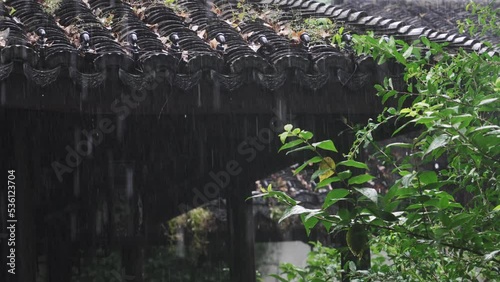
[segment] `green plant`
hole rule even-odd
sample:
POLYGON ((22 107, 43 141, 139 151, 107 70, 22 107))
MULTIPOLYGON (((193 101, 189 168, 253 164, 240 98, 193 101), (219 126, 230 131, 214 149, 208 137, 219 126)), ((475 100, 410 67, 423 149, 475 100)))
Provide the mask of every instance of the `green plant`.
MULTIPOLYGON (((71 281, 76 282, 84 282, 89 281, 102 282, 106 282, 110 281, 117 280, 121 274, 120 267, 120 257, 119 253, 115 252, 111 252, 109 255, 101 257, 96 257, 86 264, 82 264, 77 271, 73 270, 73 276, 71 281)), ((100 252, 101 250, 97 250, 100 252)))
POLYGON ((153 282, 162 282, 166 281, 173 282, 224 282, 229 281, 229 272, 225 263, 219 260, 208 260, 204 262, 194 261, 186 256, 185 258, 177 256, 174 249, 169 247, 161 247, 157 246, 151 250, 151 255, 144 261, 144 281, 153 282))
POLYGON ((62 2, 62 0, 43 0, 42 3, 42 5, 43 9, 46 13, 51 15, 55 13, 60 6, 62 2))
MULTIPOLYGON (((434 43, 423 37, 410 44, 401 40, 380 38, 368 35, 353 35, 353 48, 358 55, 370 55, 380 63, 397 63, 404 68, 402 79, 406 88, 396 87, 390 77, 376 87, 381 100, 388 106, 378 117, 355 131, 356 139, 349 151, 343 155, 339 154, 332 140, 313 142, 313 133, 286 124, 280 138, 284 145, 279 149, 288 153, 310 151, 313 155, 297 169, 296 174, 310 164, 315 164, 316 170, 312 177, 318 188, 329 187, 330 190, 321 209, 308 209, 287 195, 268 186, 259 196, 276 198, 288 207, 279 221, 294 215, 299 215, 308 234, 316 225, 322 225, 328 232, 345 235, 352 258, 341 266, 344 275, 359 281, 475 281, 479 279, 495 281, 500 270, 500 146, 500 116, 498 112, 500 105, 500 56, 459 50, 452 52, 443 45, 434 43), (393 183, 389 183, 386 194, 380 194, 369 184, 374 177, 365 172, 369 169, 365 163, 357 161, 360 152, 369 147, 376 152, 373 157, 399 177, 393 183), (396 135, 406 128, 416 131, 416 137, 408 142, 394 142, 382 146, 372 137, 385 126, 395 126, 391 134, 396 135), (385 257, 375 257, 371 269, 365 270, 360 269, 362 255, 370 249, 374 254, 383 253, 385 257), (408 155, 396 158, 393 151, 402 148, 408 151, 408 155), (444 159, 446 165, 435 168, 437 159, 444 159), (337 211, 330 209, 334 204, 338 207, 337 211)), ((483 15, 490 15, 494 10, 486 10, 483 15)), ((497 32, 499 26, 492 26, 497 32)), ((283 277, 281 281, 290 281, 283 277)))
POLYGON ((237 23, 239 23, 249 21, 255 21, 258 17, 259 19, 259 12, 252 4, 248 3, 244 0, 238 0, 237 3, 236 10, 233 10, 233 13, 232 22, 237 23))
POLYGON ((187 9, 180 4, 179 4, 177 0, 164 0, 163 3, 166 6, 171 9, 178 15, 183 18, 189 18, 189 15, 187 9))
POLYGON ((500 29, 497 28, 500 22, 499 13, 500 15, 500 8, 494 4, 496 4, 496 0, 492 0, 486 4, 482 4, 476 3, 472 1, 466 6, 466 10, 470 12, 476 19, 470 18, 463 21, 457 21, 460 33, 468 32, 470 36, 474 36, 478 34, 482 35, 486 34, 490 32, 496 36, 500 36, 500 29))
POLYGON ((308 255, 306 268, 300 268, 288 263, 280 264, 280 275, 274 274, 270 276, 284 282, 288 281, 307 282, 315 282, 332 281, 340 271, 339 264, 340 266, 340 253, 335 249, 322 246, 320 243, 314 242, 310 242, 313 246, 313 250, 308 255))
POLYGON ((293 32, 288 33, 289 39, 299 39, 301 34, 305 32, 310 36, 311 42, 312 44, 317 43, 330 43, 336 46, 344 46, 341 39, 344 32, 344 27, 335 22, 328 18, 304 18, 299 15, 290 23, 289 27, 293 32))
POLYGON ((184 214, 172 219, 168 222, 170 239, 174 242, 178 240, 177 235, 178 232, 183 233, 186 237, 189 252, 195 261, 201 254, 205 254, 208 241, 207 235, 215 228, 215 219, 214 215, 210 210, 203 208, 195 208, 184 214))

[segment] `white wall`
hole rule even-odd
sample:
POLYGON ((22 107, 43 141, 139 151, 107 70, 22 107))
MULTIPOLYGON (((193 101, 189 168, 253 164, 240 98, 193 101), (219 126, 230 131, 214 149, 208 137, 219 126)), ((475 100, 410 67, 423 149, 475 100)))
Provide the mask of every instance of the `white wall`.
POLYGON ((271 274, 278 274, 279 270, 278 268, 281 263, 291 263, 300 267, 305 267, 308 254, 311 250, 310 246, 300 241, 286 241, 282 242, 256 243, 255 247, 256 267, 263 277, 265 282, 277 282, 278 280, 268 276, 271 274))

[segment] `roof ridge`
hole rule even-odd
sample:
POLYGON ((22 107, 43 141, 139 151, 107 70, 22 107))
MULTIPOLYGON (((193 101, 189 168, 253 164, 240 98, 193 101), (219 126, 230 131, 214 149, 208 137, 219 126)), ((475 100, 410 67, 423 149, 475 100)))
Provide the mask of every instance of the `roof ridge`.
POLYGON ((329 18, 336 21, 344 22, 355 30, 368 31, 373 31, 377 34, 393 36, 405 39, 415 39, 423 36, 427 37, 430 41, 439 43, 448 42, 450 47, 469 49, 481 53, 487 52, 491 55, 499 53, 497 49, 488 47, 482 42, 457 33, 451 33, 441 32, 424 26, 420 27, 416 27, 410 24, 406 24, 403 20, 399 21, 381 16, 373 16, 363 11, 350 8, 344 8, 339 5, 335 5, 327 4, 313 0, 249 0, 252 4, 263 5, 276 6, 283 9, 297 11, 310 17, 322 17, 329 18))

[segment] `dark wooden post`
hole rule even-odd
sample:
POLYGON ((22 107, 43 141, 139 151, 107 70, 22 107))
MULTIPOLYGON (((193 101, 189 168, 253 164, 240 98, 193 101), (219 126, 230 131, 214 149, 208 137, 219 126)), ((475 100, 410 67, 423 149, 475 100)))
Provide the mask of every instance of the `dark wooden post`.
POLYGON ((244 200, 251 195, 251 186, 249 181, 238 181, 235 179, 234 183, 231 183, 228 191, 227 198, 228 226, 230 242, 230 255, 229 260, 231 281, 238 282, 256 282, 256 277, 254 251, 255 240, 254 231, 253 211, 251 201, 244 200))
POLYGON ((143 268, 143 250, 142 243, 135 240, 130 240, 122 243, 122 250, 121 254, 122 260, 121 262, 123 270, 120 274, 123 281, 138 282, 144 281, 142 276, 143 268))
POLYGON ((133 162, 128 161, 124 160, 115 162, 112 172, 109 176, 112 183, 111 187, 112 201, 112 214, 114 239, 119 241, 121 253, 121 268, 119 272, 114 272, 112 276, 123 281, 138 282, 143 282, 143 246, 142 227, 139 222, 143 222, 139 217, 142 212, 139 211, 139 195, 138 182, 134 179, 135 175, 135 166, 133 162))
POLYGON ((16 123, 12 125, 12 128, 15 142, 14 161, 15 166, 9 169, 15 170, 16 198, 16 275, 17 281, 36 281, 36 238, 34 214, 35 216, 34 202, 33 198, 36 193, 32 180, 33 170, 33 163, 31 159, 32 150, 38 150, 40 146, 33 146, 31 139, 32 138, 29 124, 30 116, 29 112, 21 112, 21 114, 9 120, 16 123))

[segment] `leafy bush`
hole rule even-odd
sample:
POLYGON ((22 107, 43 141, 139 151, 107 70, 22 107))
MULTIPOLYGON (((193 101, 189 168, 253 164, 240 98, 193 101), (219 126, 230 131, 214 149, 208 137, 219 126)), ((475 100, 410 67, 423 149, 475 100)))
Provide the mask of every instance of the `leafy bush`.
MULTIPOLYGON (((392 38, 376 38, 371 34, 353 36, 353 49, 360 55, 372 55, 379 63, 396 62, 404 67, 405 89, 395 87, 390 78, 375 87, 383 102, 388 104, 383 113, 356 132, 356 140, 340 162, 335 162, 329 154, 336 158, 338 152, 332 140, 313 142, 313 133, 288 125, 280 136, 283 145, 280 150, 289 153, 308 150, 314 155, 297 169, 296 174, 312 163, 317 168, 312 178, 318 181, 318 188, 327 187, 331 189, 321 209, 307 209, 285 194, 270 187, 257 196, 274 197, 289 206, 280 220, 299 214, 307 232, 320 223, 331 233, 345 232, 346 240, 353 258, 342 266, 340 272, 332 272, 328 266, 313 270, 312 264, 303 271, 288 265, 282 267, 285 277, 281 276, 280 281, 289 281, 297 277, 306 281, 332 281, 323 277, 343 272, 353 279, 367 281, 477 281, 483 279, 494 281, 500 273, 500 202, 500 114, 500 57, 496 55, 458 50, 454 52, 423 37, 411 44, 392 38), (357 161, 360 151, 369 146, 376 151, 375 158, 399 177, 383 196, 369 185, 374 176, 367 173, 368 167, 365 163, 357 161), (406 143, 397 142, 382 146, 372 138, 380 127, 395 124, 394 136, 404 129, 411 129, 418 132, 417 137, 406 143), (370 270, 359 270, 362 256, 370 249, 384 255, 374 259, 370 270), (405 148, 410 153, 398 159, 391 153, 397 148, 405 148), (447 166, 434 168, 437 159, 444 159, 447 166), (331 205, 338 205, 338 212, 331 212, 331 205)), ((483 22, 488 15, 495 19, 499 10, 489 9, 479 15, 483 22)), ((499 25, 489 25, 490 31, 499 25)))
POLYGON ((286 279, 278 275, 270 275, 273 277, 284 282, 292 280, 300 282, 312 282, 331 281, 339 273, 340 255, 338 250, 322 246, 320 243, 311 242, 313 245, 313 250, 308 255, 307 262, 308 266, 304 269, 300 268, 288 263, 281 264, 280 268, 282 272, 286 277, 286 279))

